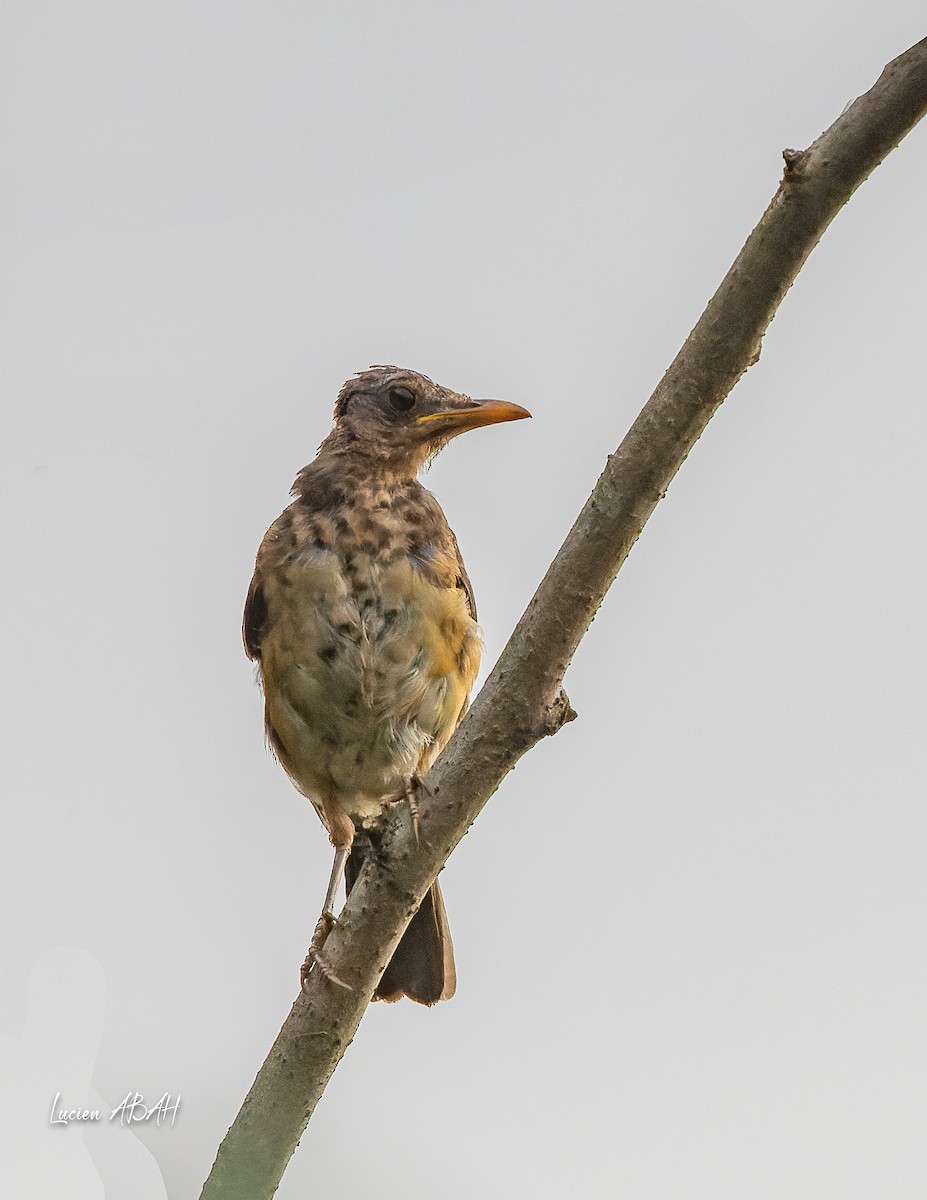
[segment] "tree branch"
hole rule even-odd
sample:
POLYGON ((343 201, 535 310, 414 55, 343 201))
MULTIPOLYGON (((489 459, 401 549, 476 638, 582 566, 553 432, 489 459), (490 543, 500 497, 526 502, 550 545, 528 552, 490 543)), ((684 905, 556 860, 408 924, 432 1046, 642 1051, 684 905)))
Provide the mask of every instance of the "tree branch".
POLYGON ((468 715, 431 772, 419 804, 419 847, 404 805, 389 820, 378 861, 366 863, 324 951, 335 976, 351 985, 348 991, 313 970, 306 993, 299 995, 220 1150, 201 1195, 203 1200, 270 1197, 334 1069, 352 1039, 375 986, 418 902, 499 783, 528 749, 574 716, 561 687, 566 668, 611 584, 650 515, 705 426, 744 371, 759 358, 762 337, 792 281, 831 221, 855 190, 927 111, 927 38, 886 66, 878 81, 805 151, 784 151, 785 171, 777 192, 694 329, 606 467, 468 715))

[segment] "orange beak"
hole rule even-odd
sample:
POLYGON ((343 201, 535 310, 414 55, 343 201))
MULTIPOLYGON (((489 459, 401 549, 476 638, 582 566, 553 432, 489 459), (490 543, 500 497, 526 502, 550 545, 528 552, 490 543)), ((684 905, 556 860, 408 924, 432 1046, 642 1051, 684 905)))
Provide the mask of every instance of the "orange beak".
POLYGON ((520 405, 504 401, 488 399, 490 400, 471 400, 466 408, 454 408, 424 415, 417 418, 417 424, 432 421, 441 421, 445 428, 457 433, 491 424, 517 420, 531 417, 531 413, 520 405))

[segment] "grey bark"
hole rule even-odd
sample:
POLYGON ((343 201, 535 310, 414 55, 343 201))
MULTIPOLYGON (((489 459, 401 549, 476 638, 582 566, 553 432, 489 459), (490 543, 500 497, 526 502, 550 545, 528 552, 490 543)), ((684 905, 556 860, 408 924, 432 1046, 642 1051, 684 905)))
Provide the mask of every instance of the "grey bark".
POLYGON ((641 530, 708 421, 747 368, 758 360, 763 334, 802 265, 842 205, 927 111, 927 38, 890 63, 872 88, 856 100, 806 151, 784 151, 785 170, 776 194, 680 351, 606 467, 468 715, 432 771, 418 801, 420 840, 418 846, 405 806, 399 806, 385 833, 380 861, 366 865, 324 949, 331 970, 351 988, 341 988, 313 970, 307 992, 298 997, 223 1143, 201 1194, 203 1200, 271 1197, 332 1073, 352 1039, 377 982, 417 903, 493 792, 525 752, 574 716, 560 686, 572 656, 641 530))

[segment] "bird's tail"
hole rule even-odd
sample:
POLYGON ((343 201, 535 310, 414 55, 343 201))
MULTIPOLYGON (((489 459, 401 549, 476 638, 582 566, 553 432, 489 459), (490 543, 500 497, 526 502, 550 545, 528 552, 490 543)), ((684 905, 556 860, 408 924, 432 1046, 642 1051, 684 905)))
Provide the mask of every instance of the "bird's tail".
MULTIPOLYGON (((405 996, 425 1006, 453 997, 456 987, 456 975, 452 942, 443 900, 439 886, 436 880, 423 899, 396 948, 374 993, 374 999, 393 1002, 405 996)), ((352 848, 345 870, 346 889, 349 893, 369 850, 360 839, 352 848)))

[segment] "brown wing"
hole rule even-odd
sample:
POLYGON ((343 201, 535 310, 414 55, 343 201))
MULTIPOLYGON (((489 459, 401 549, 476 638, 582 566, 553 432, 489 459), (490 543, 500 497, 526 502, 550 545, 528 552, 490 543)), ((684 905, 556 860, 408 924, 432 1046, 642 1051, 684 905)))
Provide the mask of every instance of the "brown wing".
POLYGON ((457 587, 464 591, 467 603, 467 607, 470 615, 474 621, 478 621, 475 599, 471 583, 462 562, 460 564, 460 572, 457 578, 457 587))
POLYGON ((418 535, 417 540, 420 548, 426 548, 416 563, 417 568, 432 579, 436 587, 455 587, 463 591, 470 617, 477 622, 477 611, 473 589, 465 568, 457 540, 437 500, 427 489, 418 484, 418 491, 415 498, 419 506, 418 535))
POLYGON ((260 661, 262 643, 268 624, 268 609, 260 575, 256 570, 251 582, 245 604, 242 626, 243 643, 247 657, 253 661, 260 661))
POLYGON ((470 616, 474 621, 478 621, 476 603, 473 588, 468 576, 456 538, 448 525, 448 531, 453 548, 456 555, 458 572, 456 582, 456 586, 464 591, 470 616))
POLYGON ((268 594, 274 590, 264 586, 265 579, 272 579, 274 571, 287 557, 293 544, 292 531, 293 522, 292 505, 279 516, 266 532, 257 553, 254 573, 249 588, 243 613, 242 632, 244 646, 247 658, 260 663, 263 643, 270 625, 268 594))

